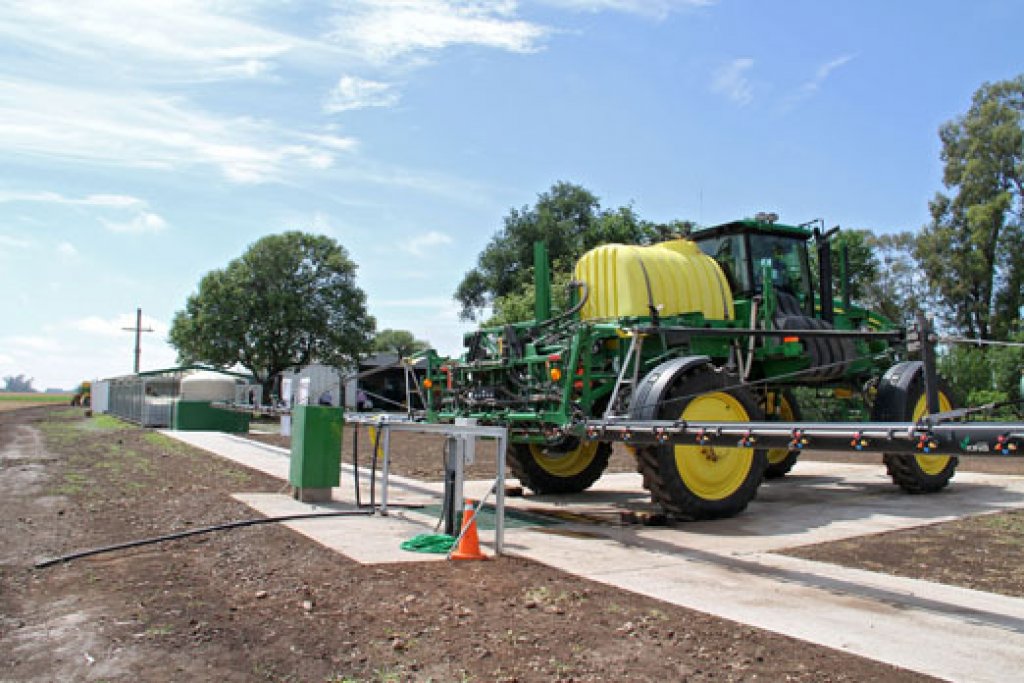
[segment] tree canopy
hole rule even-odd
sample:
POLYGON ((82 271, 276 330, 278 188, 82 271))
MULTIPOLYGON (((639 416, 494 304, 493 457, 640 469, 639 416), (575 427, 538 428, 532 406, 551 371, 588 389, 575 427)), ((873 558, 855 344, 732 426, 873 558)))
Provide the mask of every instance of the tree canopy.
POLYGON ((667 238, 689 225, 683 222, 661 225, 641 220, 629 205, 615 209, 602 209, 596 196, 579 185, 558 181, 546 192, 540 194, 534 206, 510 210, 503 220, 503 226, 492 238, 478 258, 477 265, 466 274, 458 286, 454 297, 461 306, 460 316, 465 320, 479 320, 485 308, 491 307, 498 318, 512 320, 511 313, 520 309, 519 302, 524 296, 532 299, 533 244, 538 241, 545 242, 551 262, 553 279, 570 272, 577 258, 592 247, 609 242, 645 244, 667 238), (511 296, 504 307, 502 301, 511 296))
POLYGON ((373 351, 381 353, 395 353, 401 358, 407 357, 418 351, 428 348, 429 344, 425 341, 416 339, 412 332, 407 330, 385 329, 377 333, 372 344, 373 351))
POLYGON ((375 322, 367 313, 364 292, 355 284, 356 267, 343 247, 329 237, 293 231, 261 238, 223 269, 208 272, 200 281, 198 291, 188 297, 184 310, 176 313, 168 336, 182 363, 202 362, 226 366, 240 364, 265 383, 284 368, 316 362, 338 367, 350 365, 370 348, 375 322))
POLYGON ((876 235, 870 234, 865 237, 865 245, 871 249, 871 258, 877 266, 871 270, 870 278, 861 278, 863 299, 859 303, 898 324, 911 325, 917 311, 931 311, 935 309, 934 297, 930 292, 926 279, 915 257, 917 235, 910 231, 876 235))
POLYGON ((943 181, 950 195, 938 193, 930 204, 932 220, 918 239, 917 255, 932 285, 948 312, 949 323, 969 336, 1006 337, 1024 302, 1024 249, 1024 136, 1024 74, 1014 79, 980 86, 967 113, 940 128, 944 168, 943 181))

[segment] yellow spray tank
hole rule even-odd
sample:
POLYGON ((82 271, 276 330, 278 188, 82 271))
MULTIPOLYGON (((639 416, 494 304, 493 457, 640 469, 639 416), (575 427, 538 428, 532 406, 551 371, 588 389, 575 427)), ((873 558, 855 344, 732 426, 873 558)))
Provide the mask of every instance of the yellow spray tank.
POLYGON ((734 318, 733 302, 728 281, 717 262, 702 252, 694 242, 682 238, 647 246, 609 244, 600 246, 585 253, 578 261, 575 270, 575 278, 587 284, 588 298, 580 313, 583 320, 635 316, 652 316, 652 304, 660 316, 701 312, 706 319, 729 320, 734 318))

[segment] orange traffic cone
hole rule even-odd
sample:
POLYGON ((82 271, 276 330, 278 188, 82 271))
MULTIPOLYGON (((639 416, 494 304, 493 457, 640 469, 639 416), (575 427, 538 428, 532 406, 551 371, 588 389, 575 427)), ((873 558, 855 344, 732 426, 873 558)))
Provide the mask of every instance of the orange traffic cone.
POLYGON ((462 526, 461 537, 457 549, 449 555, 451 560, 484 560, 488 558, 480 550, 476 521, 475 516, 474 501, 466 498, 462 526))

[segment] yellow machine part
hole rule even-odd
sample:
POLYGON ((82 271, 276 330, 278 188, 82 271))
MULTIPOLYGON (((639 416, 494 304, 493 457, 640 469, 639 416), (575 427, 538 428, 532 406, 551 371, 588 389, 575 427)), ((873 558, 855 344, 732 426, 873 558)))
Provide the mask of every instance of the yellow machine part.
POLYGON ((718 264, 690 240, 678 239, 649 246, 610 244, 600 246, 585 253, 578 261, 575 270, 575 278, 586 283, 589 291, 588 299, 581 311, 581 319, 592 319, 651 315, 650 303, 654 304, 662 316, 699 312, 709 319, 734 319, 733 301, 727 279, 718 264))

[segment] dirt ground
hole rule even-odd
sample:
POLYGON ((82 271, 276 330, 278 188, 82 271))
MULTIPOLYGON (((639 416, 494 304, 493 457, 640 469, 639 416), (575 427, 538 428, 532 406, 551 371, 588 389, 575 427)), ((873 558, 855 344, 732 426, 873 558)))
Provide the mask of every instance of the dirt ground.
POLYGON ((33 569, 35 561, 76 550, 252 516, 252 512, 228 496, 233 491, 282 491, 282 483, 153 433, 103 417, 85 419, 81 410, 49 407, 0 413, 0 523, 5 531, 0 558, 0 679, 15 681, 89 680, 458 681, 684 681, 789 680, 797 681, 930 680, 916 674, 592 583, 533 563, 510 558, 480 563, 422 563, 380 566, 358 565, 284 528, 266 525, 112 553, 46 569, 33 569))

